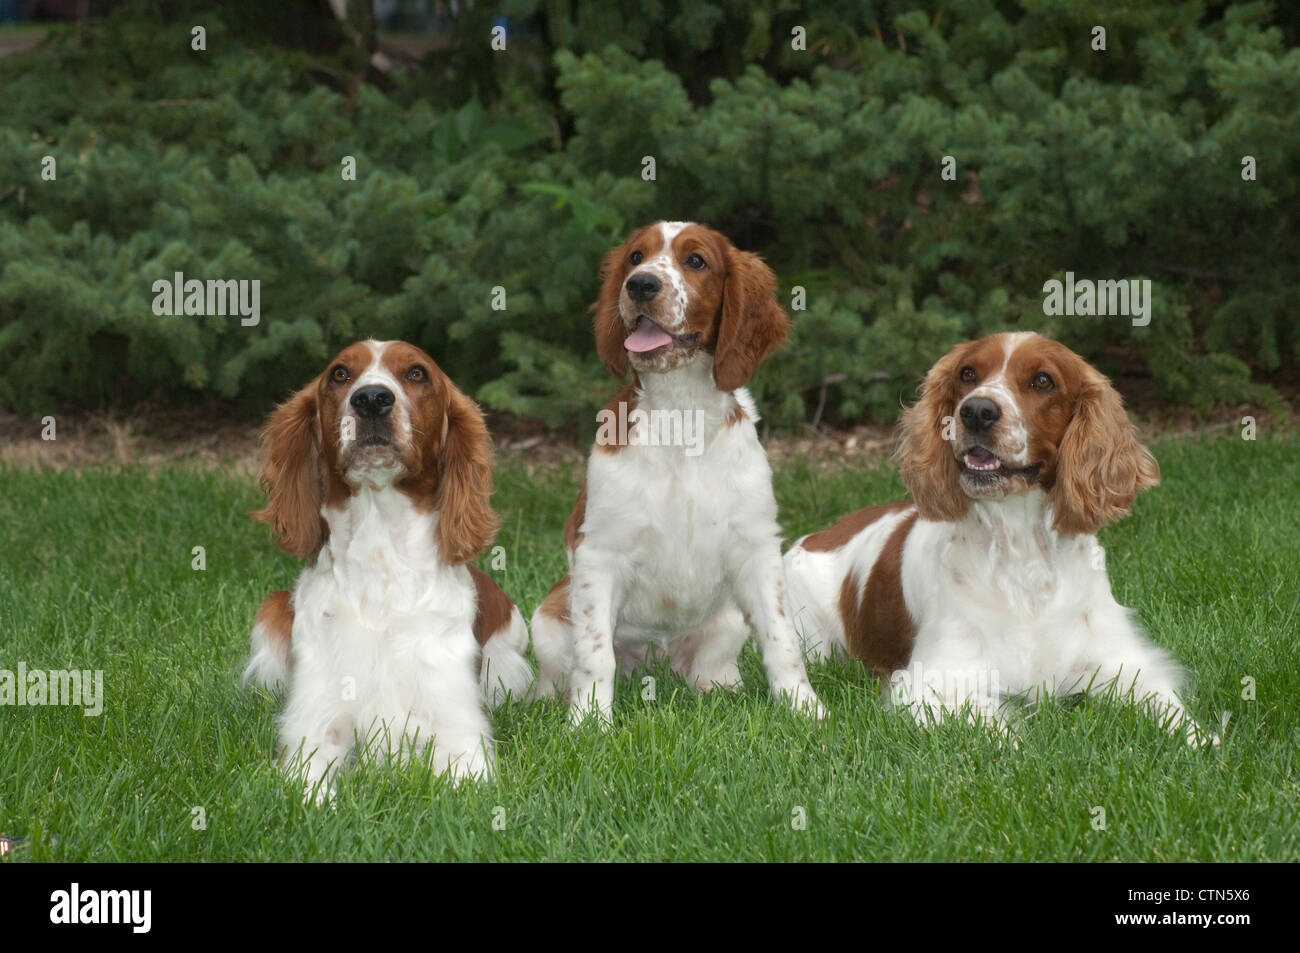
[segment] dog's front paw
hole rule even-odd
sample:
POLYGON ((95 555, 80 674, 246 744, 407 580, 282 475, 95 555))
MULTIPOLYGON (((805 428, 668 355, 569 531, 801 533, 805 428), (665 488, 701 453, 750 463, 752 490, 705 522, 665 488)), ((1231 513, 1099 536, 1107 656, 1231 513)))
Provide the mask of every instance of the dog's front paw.
POLYGON ((457 787, 464 782, 475 782, 481 780, 491 780, 494 774, 494 757, 491 753, 490 742, 484 742, 481 746, 457 755, 447 757, 443 770, 457 787))
POLYGON ((1187 746, 1199 748, 1210 747, 1217 748, 1221 747, 1221 736, 1217 733, 1203 728, 1189 718, 1185 724, 1185 738, 1187 746))
POLYGON ((575 728, 593 720, 602 731, 608 731, 613 726, 613 717, 612 706, 585 704, 571 702, 569 710, 570 724, 575 728))
POLYGON ((795 711, 818 720, 824 719, 828 715, 828 711, 817 696, 810 683, 806 679, 778 691, 778 696, 786 701, 795 711))
POLYGON ((309 781, 304 784, 303 803, 308 806, 319 807, 327 806, 332 810, 337 810, 337 801, 335 787, 325 779, 313 782, 309 781))

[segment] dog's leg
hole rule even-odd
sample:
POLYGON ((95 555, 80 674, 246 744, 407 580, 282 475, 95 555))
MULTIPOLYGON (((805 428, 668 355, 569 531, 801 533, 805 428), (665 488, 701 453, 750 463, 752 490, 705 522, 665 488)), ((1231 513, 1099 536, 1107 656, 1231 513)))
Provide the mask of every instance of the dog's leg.
POLYGON ((1086 687, 1091 691, 1103 693, 1113 691, 1122 699, 1137 704, 1154 717, 1170 732, 1183 734, 1188 745, 1196 747, 1210 746, 1219 747, 1222 742, 1218 734, 1200 727, 1186 710, 1179 694, 1183 671, 1169 655, 1128 625, 1128 631, 1114 640, 1120 642, 1119 651, 1108 652, 1104 661, 1099 659, 1092 660, 1093 667, 1086 687))
POLYGON ((455 781, 489 779, 495 775, 495 754, 488 721, 478 704, 476 695, 459 698, 455 709, 450 699, 440 707, 437 719, 421 725, 416 740, 421 751, 428 744, 432 745, 431 767, 439 774, 446 774, 455 781))
POLYGON ((919 726, 926 727, 940 722, 956 714, 963 714, 970 723, 989 727, 1005 736, 1009 735, 997 673, 974 654, 960 653, 926 659, 915 655, 908 667, 893 672, 884 691, 885 708, 902 708, 910 712, 919 726))
POLYGON ((1101 694, 1113 692, 1122 699, 1141 706, 1173 733, 1183 733, 1189 746, 1220 745, 1218 735, 1200 728, 1186 711, 1179 694, 1185 673, 1170 654, 1150 641, 1134 623, 1130 610, 1109 599, 1109 604, 1088 610, 1080 620, 1080 631, 1071 634, 1081 647, 1080 654, 1069 667, 1068 676, 1058 681, 1055 689, 1058 694, 1085 691, 1101 694))
POLYGON ((738 656, 749 636, 749 629, 742 614, 734 604, 730 604, 697 630, 673 641, 668 648, 674 670, 698 690, 709 691, 716 687, 734 690, 743 689, 743 683, 737 663, 738 656))
POLYGON ((807 551, 796 544, 783 558, 788 588, 786 607, 806 655, 817 661, 846 660, 848 656, 843 623, 837 611, 840 581, 844 573, 833 554, 807 551))
POLYGON ((569 677, 573 666, 573 648, 574 634, 569 613, 569 577, 565 576, 553 588, 534 613, 530 626, 532 645, 538 664, 538 677, 533 697, 542 698, 553 696, 563 697, 568 688, 569 677))
POLYGON ((604 728, 612 724, 612 709, 616 663, 613 641, 618 609, 615 596, 615 580, 585 559, 580 548, 576 556, 572 578, 570 599, 573 639, 573 664, 571 674, 570 717, 574 724, 580 723, 590 714, 596 714, 604 728))
POLYGON ((809 681, 799 641, 786 608, 786 579, 778 547, 773 539, 772 545, 755 548, 743 547, 749 552, 736 572, 735 598, 747 622, 754 628, 771 690, 775 698, 784 698, 793 707, 819 718, 827 714, 809 681))
POLYGON ((512 609, 510 621, 505 629, 492 636, 482 648, 479 663, 479 683, 481 697, 490 708, 495 708, 511 698, 517 701, 530 700, 530 690, 535 681, 532 669, 525 655, 529 640, 529 634, 520 611, 516 606, 512 609))
POLYGON ((322 723, 315 713, 308 713, 299 706, 287 711, 281 729, 282 764, 287 775, 300 781, 302 785, 304 802, 320 806, 334 801, 334 781, 352 744, 353 726, 346 718, 340 717, 322 723))

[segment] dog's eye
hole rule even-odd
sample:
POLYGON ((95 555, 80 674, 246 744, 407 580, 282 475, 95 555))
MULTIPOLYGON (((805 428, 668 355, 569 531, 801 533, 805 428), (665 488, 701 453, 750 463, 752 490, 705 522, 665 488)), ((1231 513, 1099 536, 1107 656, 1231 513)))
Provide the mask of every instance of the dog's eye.
POLYGON ((972 367, 967 366, 962 368, 960 372, 960 380, 964 383, 972 383, 976 381, 977 376, 972 367))
POLYGON ((1053 379, 1046 373, 1040 372, 1034 376, 1031 382, 1031 386, 1036 390, 1044 392, 1053 390, 1055 386, 1053 379))
POLYGON ((406 374, 407 380, 416 383, 420 383, 427 380, 427 374, 423 367, 416 365, 410 368, 406 374))
POLYGON ((347 383, 350 379, 350 375, 347 369, 342 365, 338 365, 331 371, 331 380, 335 383, 347 383))
POLYGON ((684 264, 689 268, 693 270, 703 270, 707 265, 703 258, 697 253, 693 253, 684 260, 684 264))
POLYGON ((644 257, 641 251, 634 251, 631 255, 629 260, 632 265, 637 265, 641 263, 644 257))

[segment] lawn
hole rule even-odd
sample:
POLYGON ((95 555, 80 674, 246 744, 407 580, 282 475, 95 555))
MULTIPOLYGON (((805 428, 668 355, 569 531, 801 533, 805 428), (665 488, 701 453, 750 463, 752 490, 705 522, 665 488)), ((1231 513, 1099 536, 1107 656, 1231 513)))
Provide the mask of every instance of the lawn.
MULTIPOLYGON (((1300 860, 1300 663, 1297 659, 1300 438, 1247 440, 1173 437, 1155 444, 1165 482, 1139 500, 1134 516, 1102 533, 1115 594, 1194 675, 1189 707, 1202 722, 1230 715, 1220 750, 1193 750, 1129 708, 1105 702, 1043 707, 1019 725, 1018 748, 960 722, 919 730, 907 715, 882 711, 872 679, 853 667, 813 666, 811 677, 832 715, 820 724, 771 704, 753 647, 741 659, 747 687, 740 695, 701 696, 661 669, 654 700, 643 699, 640 682, 620 687, 613 731, 571 730, 559 704, 511 705, 495 714, 500 772, 495 781, 452 787, 420 767, 365 767, 342 778, 336 811, 308 808, 271 763, 276 700, 238 683, 253 613, 267 589, 290 587, 298 569, 244 513, 260 502, 254 479, 201 469, 0 471, 0 669, 103 669, 104 701, 97 718, 70 707, 0 707, 0 834, 27 839, 15 856, 48 860, 1300 860), (195 546, 204 546, 205 570, 193 569, 195 546)), ((497 470, 505 588, 529 614, 562 568, 562 525, 578 488, 568 471, 533 477, 517 462, 497 470)), ((799 463, 777 470, 776 483, 787 541, 857 507, 904 495, 889 464, 828 471, 799 463)))

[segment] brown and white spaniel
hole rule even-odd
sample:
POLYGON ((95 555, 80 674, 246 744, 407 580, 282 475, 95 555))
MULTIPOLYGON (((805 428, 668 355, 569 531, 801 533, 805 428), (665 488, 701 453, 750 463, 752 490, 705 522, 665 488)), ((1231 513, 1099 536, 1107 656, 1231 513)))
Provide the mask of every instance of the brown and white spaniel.
POLYGON ((597 439, 588 461, 585 483, 566 526, 565 538, 571 571, 554 586, 532 618, 533 645, 540 667, 540 693, 567 692, 575 722, 594 711, 605 724, 611 719, 614 678, 619 661, 627 672, 658 650, 665 652, 675 670, 700 689, 742 684, 736 658, 754 628, 772 691, 797 707, 821 713, 787 609, 771 471, 754 427, 759 415, 744 385, 761 361, 786 338, 789 320, 775 298, 775 275, 757 256, 737 249, 720 233, 693 222, 660 222, 639 229, 604 258, 602 288, 594 310, 597 349, 608 369, 621 379, 631 365, 632 378, 600 415, 597 439))
POLYGON ((492 541, 498 521, 488 502, 492 487, 491 443, 480 412, 421 349, 403 342, 363 341, 343 349, 319 376, 273 413, 262 435, 266 458, 261 481, 268 505, 253 516, 270 524, 281 549, 310 561, 291 592, 273 592, 258 609, 246 677, 288 689, 280 731, 286 768, 301 776, 317 803, 330 795, 332 777, 356 742, 377 743, 380 753, 400 759, 431 744, 433 766, 459 777, 484 775, 492 770, 492 741, 483 705, 526 690, 533 676, 526 660, 527 632, 519 610, 488 576, 467 563, 492 541))
POLYGON ((904 413, 896 458, 914 501, 870 508, 850 514, 828 529, 800 538, 785 556, 797 626, 818 656, 848 655, 891 681, 890 699, 924 720, 961 710, 1004 728, 1012 699, 1110 689, 1141 704, 1193 742, 1218 739, 1200 733, 1178 699, 1182 671, 1166 652, 1148 641, 1112 595, 1097 530, 1127 514, 1137 493, 1159 482, 1157 462, 1136 437, 1117 393, 1104 376, 1063 345, 1032 333, 1002 333, 957 346, 928 372, 920 401, 904 413))

